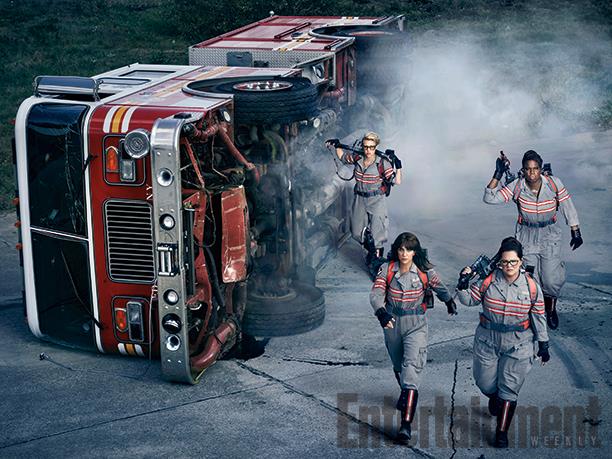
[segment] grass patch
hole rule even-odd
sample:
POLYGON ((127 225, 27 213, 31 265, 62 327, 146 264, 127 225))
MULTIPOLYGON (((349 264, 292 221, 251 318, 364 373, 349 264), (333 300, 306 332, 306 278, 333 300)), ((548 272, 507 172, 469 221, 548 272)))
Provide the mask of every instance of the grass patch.
MULTIPOLYGON (((31 95, 33 77, 44 74, 58 74, 88 76, 135 62, 148 63, 186 64, 188 60, 187 47, 192 44, 268 16, 271 3, 267 0, 96 0, 86 2, 75 0, 5 0, 0 5, 0 58, 4 65, 0 80, 0 90, 3 96, 0 106, 0 210, 9 207, 14 191, 11 140, 13 129, 11 122, 21 101, 31 95)), ((612 5, 609 1, 597 0, 548 2, 544 0, 407 0, 373 1, 324 0, 317 2, 302 0, 278 0, 271 5, 277 15, 375 15, 406 14, 409 29, 417 33, 442 28, 468 29, 482 39, 492 51, 509 39, 525 42, 525 52, 534 47, 547 47, 557 35, 558 26, 567 28, 568 45, 579 39, 579 31, 568 22, 576 20, 598 30, 610 40, 611 32, 612 5), (559 24, 547 19, 553 12, 556 19, 562 17, 565 10, 572 12, 566 23, 559 24), (507 29, 508 23, 519 24, 507 29)), ((612 94, 610 58, 593 53, 570 68, 551 69, 551 78, 565 79, 565 88, 571 91, 573 78, 587 79, 612 94)), ((565 116, 575 117, 578 124, 593 124, 604 129, 612 128, 612 95, 595 107, 565 116)), ((554 107, 556 98, 562 98, 563 94, 544 94, 545 101, 554 107)), ((499 57, 511 63, 512 55, 499 57)))

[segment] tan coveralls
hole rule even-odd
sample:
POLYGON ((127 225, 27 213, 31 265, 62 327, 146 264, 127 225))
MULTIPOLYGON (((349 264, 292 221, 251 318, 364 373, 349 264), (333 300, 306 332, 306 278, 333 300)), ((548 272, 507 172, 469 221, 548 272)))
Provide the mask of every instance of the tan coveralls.
POLYGON ((537 341, 548 341, 548 338, 542 291, 537 284, 537 298, 533 308, 531 300, 528 283, 523 271, 513 283, 508 283, 500 269, 495 269, 491 283, 482 296, 480 292, 482 281, 475 283, 467 290, 458 290, 458 298, 464 305, 471 306, 482 304, 482 312, 480 316, 480 323, 476 330, 473 351, 473 373, 476 384, 485 395, 497 394, 503 400, 516 401, 521 387, 532 366, 537 350, 537 341), (528 327, 518 332, 519 324, 528 327))
POLYGON ((519 178, 504 186, 494 189, 486 188, 483 199, 486 204, 502 204, 514 201, 517 205, 519 215, 515 231, 516 238, 522 243, 524 255, 522 264, 535 266, 534 276, 542 288, 544 294, 553 297, 558 297, 565 280, 565 265, 561 258, 561 229, 557 222, 557 209, 560 210, 569 226, 579 225, 578 216, 570 195, 559 178, 542 175, 542 184, 538 197, 527 186, 524 178, 519 178), (558 191, 554 191, 555 187, 546 181, 553 181, 558 191))
MULTIPOLYGON (((418 389, 421 373, 426 363, 427 351, 428 329, 426 314, 426 308, 423 303, 424 289, 415 264, 404 274, 399 274, 399 262, 395 262, 392 267, 393 277, 387 287, 387 278, 389 263, 383 264, 378 273, 370 294, 370 301, 374 311, 386 306, 387 311, 392 314, 395 320, 394 329, 384 329, 385 343, 395 371, 400 373, 400 382, 402 389, 418 389)), ((437 273, 432 269, 426 272, 429 285, 441 301, 445 302, 451 299, 451 293, 441 281, 437 273)))
POLYGON ((365 242, 362 240, 364 228, 369 228, 372 234, 377 249, 383 247, 388 238, 388 218, 384 192, 381 189, 383 178, 389 179, 393 174, 393 167, 388 161, 378 156, 370 166, 365 168, 364 159, 361 155, 344 151, 340 161, 346 164, 354 165, 354 175, 355 179, 354 196, 350 218, 351 236, 360 243, 365 242), (379 168, 379 162, 382 162, 382 176, 379 168))

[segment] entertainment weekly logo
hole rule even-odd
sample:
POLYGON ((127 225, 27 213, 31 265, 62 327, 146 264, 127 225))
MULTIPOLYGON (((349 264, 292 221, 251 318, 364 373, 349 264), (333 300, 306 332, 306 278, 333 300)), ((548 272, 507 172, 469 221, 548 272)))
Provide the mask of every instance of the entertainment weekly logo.
MULTIPOLYGON (((601 422, 601 412, 598 397, 592 396, 585 406, 577 405, 568 406, 552 405, 541 406, 518 405, 508 435, 510 448, 601 448, 598 427, 601 422)), ((488 413, 487 398, 475 396, 471 398, 469 406, 461 405, 451 406, 446 397, 437 396, 433 406, 422 405, 418 407, 412 426, 412 438, 409 444, 421 448, 435 447, 440 448, 491 448, 496 426, 496 418, 488 413)), ((357 393, 337 393, 337 408, 348 415, 339 414, 337 420, 337 446, 343 448, 367 448, 390 447, 396 445, 394 438, 400 426, 400 412, 395 409, 396 398, 384 397, 382 406, 361 404, 357 393), (353 422, 356 417, 360 422, 353 422)))

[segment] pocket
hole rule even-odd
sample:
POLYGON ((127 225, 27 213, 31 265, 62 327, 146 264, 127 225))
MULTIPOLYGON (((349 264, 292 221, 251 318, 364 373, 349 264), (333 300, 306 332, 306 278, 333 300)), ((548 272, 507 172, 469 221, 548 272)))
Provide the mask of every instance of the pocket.
POLYGON ((417 368, 422 369, 423 369, 426 363, 427 357, 427 347, 421 347, 419 350, 419 354, 417 360, 417 368))

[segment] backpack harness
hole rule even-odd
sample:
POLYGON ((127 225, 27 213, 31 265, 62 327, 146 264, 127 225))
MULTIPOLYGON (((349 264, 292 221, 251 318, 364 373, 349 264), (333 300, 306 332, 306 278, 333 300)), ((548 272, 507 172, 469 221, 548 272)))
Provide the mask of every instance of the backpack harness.
MULTIPOLYGON (((501 332, 509 332, 514 331, 523 332, 530 328, 530 320, 529 318, 517 324, 505 324, 492 322, 483 315, 483 313, 480 313, 480 324, 483 328, 501 332)), ((531 305, 533 307, 535 306, 537 299, 537 286, 535 281, 529 274, 524 273, 527 281, 529 290, 531 305)), ((484 279, 479 289, 479 291, 482 299, 483 298, 491 283, 496 272, 492 272, 484 279)))
MULTIPOLYGON (((513 200, 516 204, 519 212, 518 219, 518 224, 529 227, 535 227, 542 228, 555 223, 557 220, 556 213, 549 221, 537 222, 528 222, 524 220, 521 214, 520 209, 519 199, 521 191, 521 179, 518 179, 513 192, 513 200)), ((557 186, 553 179, 550 178, 546 175, 542 175, 544 183, 545 182, 549 188, 549 189, 555 193, 556 207, 557 211, 559 207, 559 191, 557 186)))
MULTIPOLYGON (((357 190, 357 185, 355 185, 354 192, 356 195, 364 197, 370 197, 374 196, 381 195, 389 196, 392 184, 389 180, 385 179, 384 174, 384 168, 382 158, 377 164, 377 168, 378 172, 382 179, 379 189, 365 192, 357 190)), ((363 158, 359 155, 354 155, 355 163, 363 158)))
MULTIPOLYGON (((392 312, 394 314, 399 316, 408 315, 424 315, 430 303, 433 308, 433 298, 429 284, 427 275, 417 268, 417 274, 423 285, 423 288, 425 292, 421 309, 417 309, 405 310, 400 307, 394 306, 392 312), (428 296, 432 298, 428 301, 428 296)), ((389 287, 394 275, 393 269, 395 265, 395 261, 390 261, 388 265, 386 280, 386 286, 389 287)))

